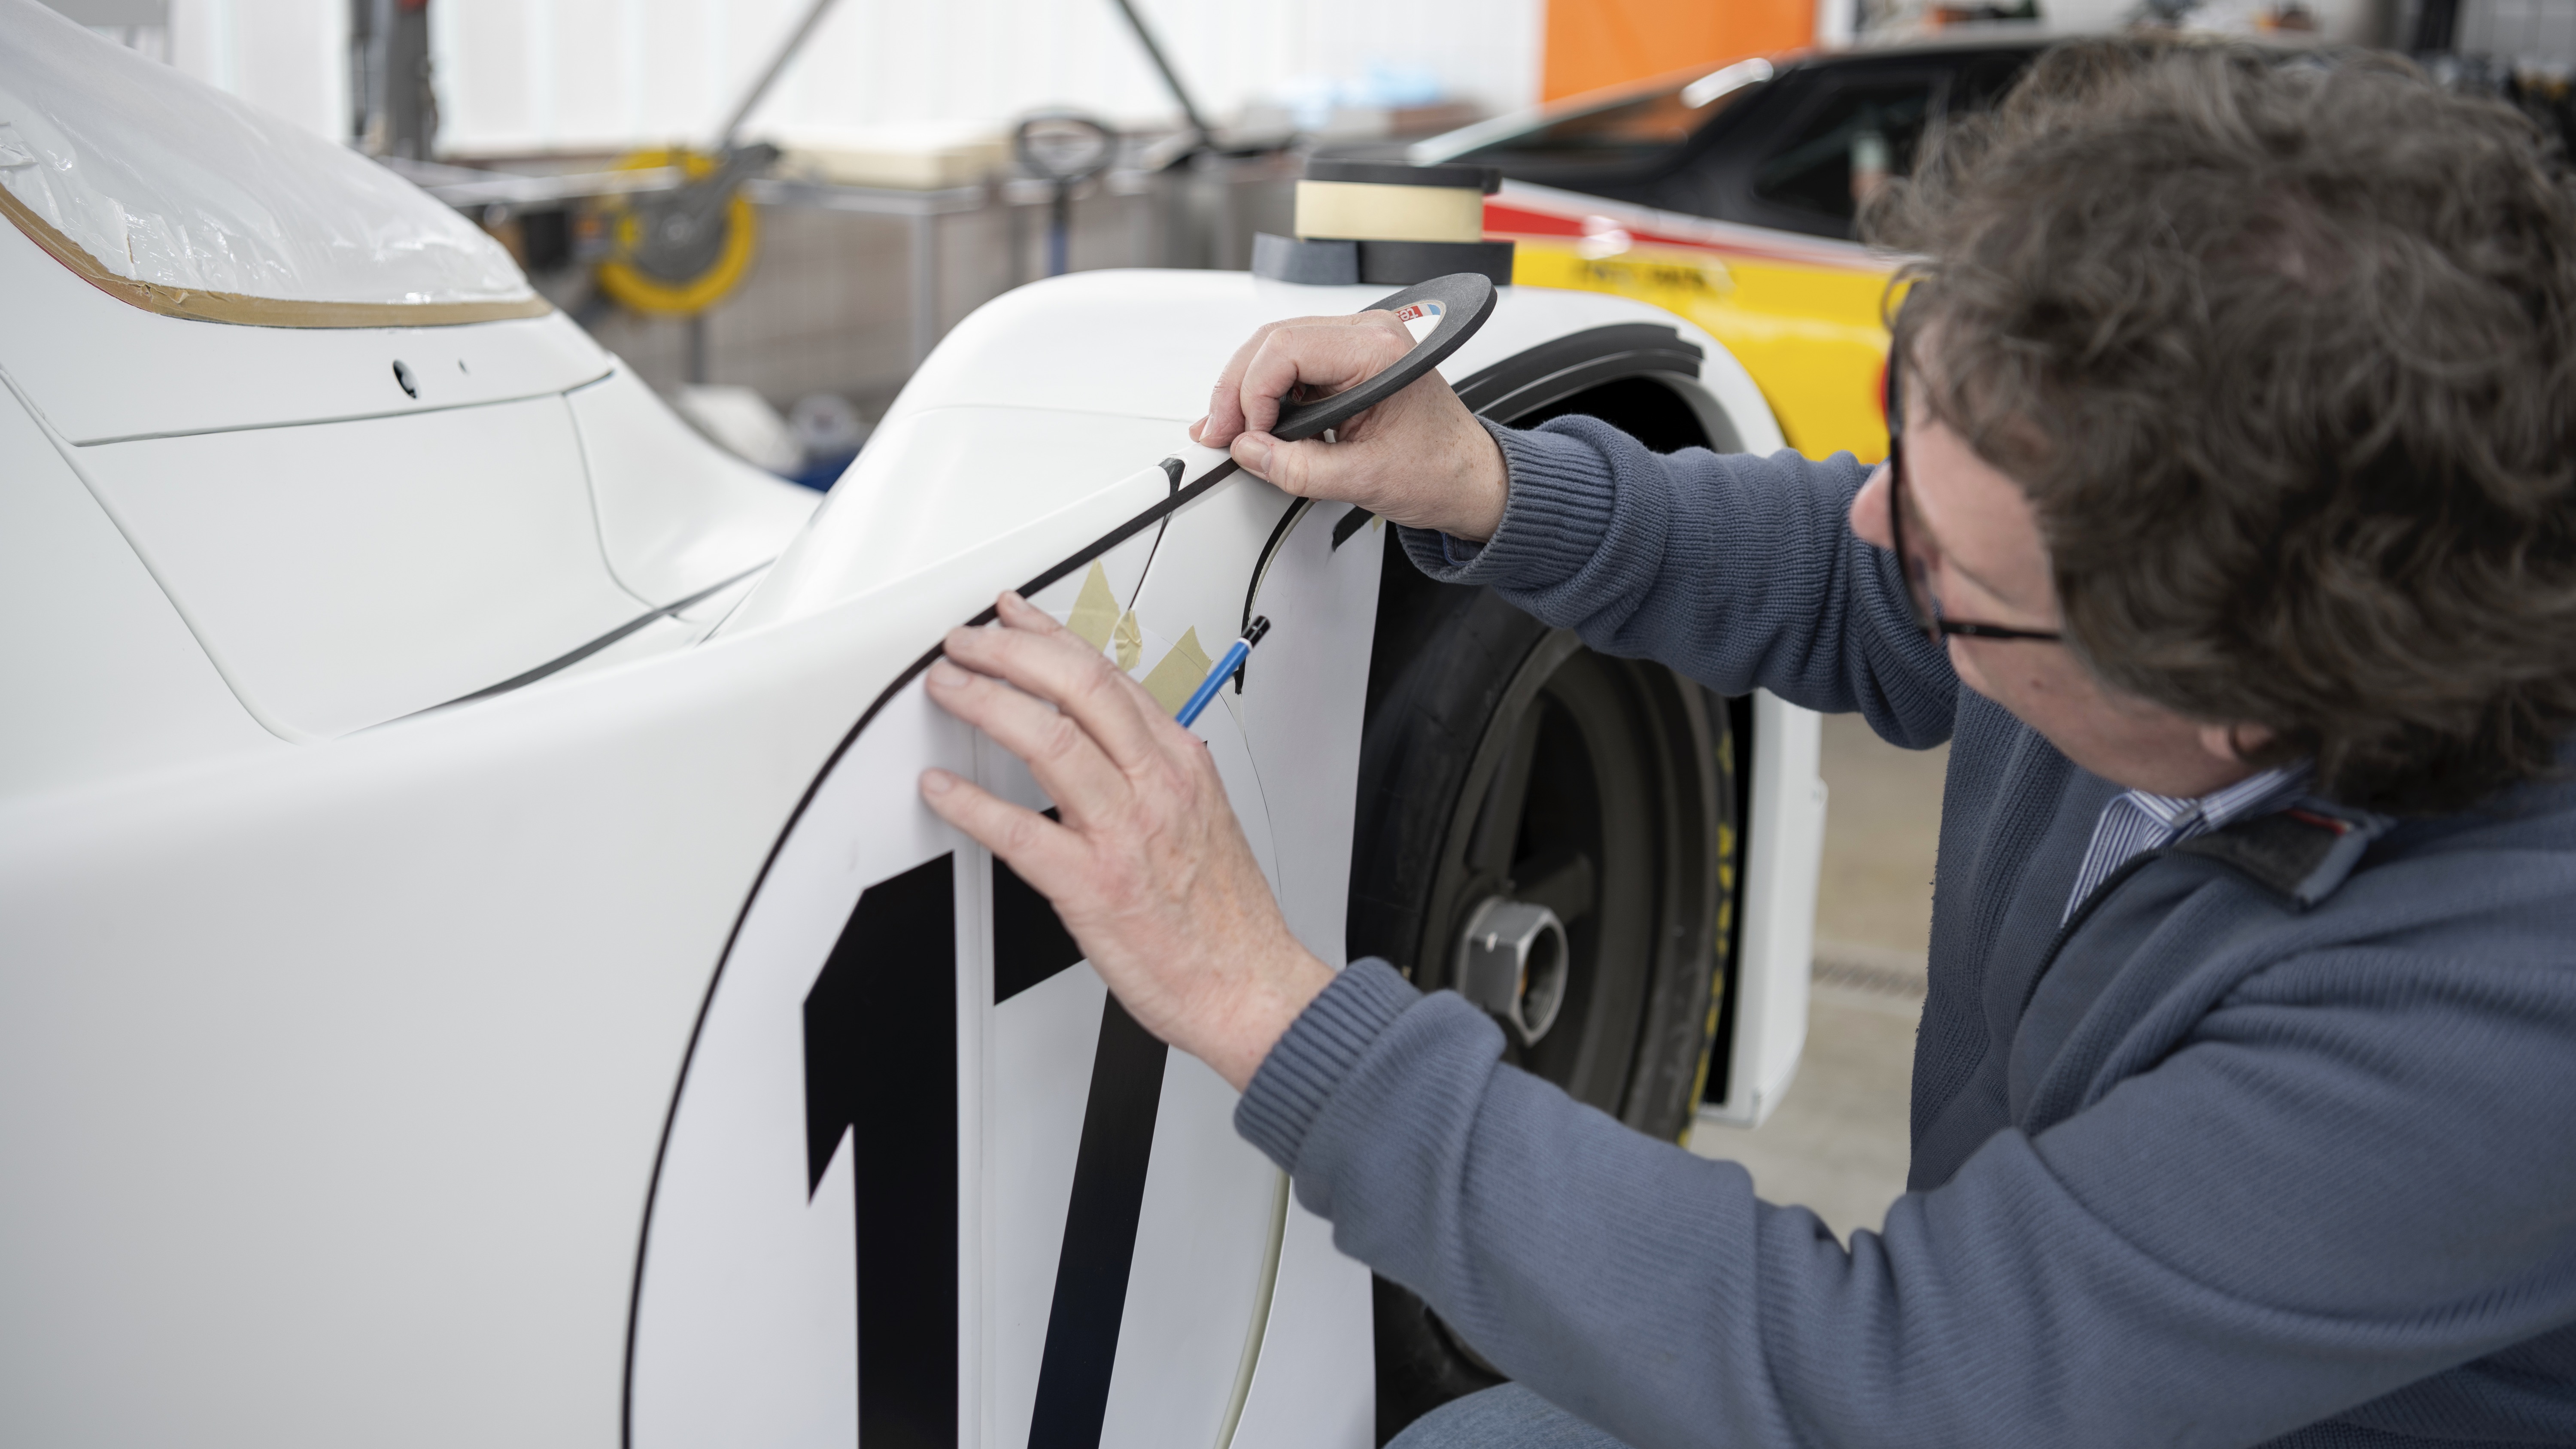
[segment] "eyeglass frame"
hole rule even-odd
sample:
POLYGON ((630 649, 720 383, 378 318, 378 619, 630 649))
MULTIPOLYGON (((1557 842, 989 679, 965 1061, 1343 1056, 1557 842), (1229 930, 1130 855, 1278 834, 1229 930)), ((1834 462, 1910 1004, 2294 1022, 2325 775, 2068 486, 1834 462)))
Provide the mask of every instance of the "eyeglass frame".
POLYGON ((1950 636, 1995 640, 2063 643, 2063 634, 1943 617, 1926 578, 1918 578, 1914 560, 1905 547, 1902 488, 1905 472, 1902 443, 1901 385, 1897 358, 1892 351, 1885 374, 1884 406, 1888 438, 1888 485, 1889 535, 1910 613, 1931 643, 1941 644, 1950 636))

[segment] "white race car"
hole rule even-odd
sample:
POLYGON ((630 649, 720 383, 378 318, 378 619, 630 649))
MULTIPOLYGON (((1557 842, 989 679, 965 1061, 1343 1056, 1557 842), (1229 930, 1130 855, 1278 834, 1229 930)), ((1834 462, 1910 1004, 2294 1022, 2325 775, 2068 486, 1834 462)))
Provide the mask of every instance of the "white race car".
MULTIPOLYGON (((1294 928, 1327 961, 1380 952, 1432 987, 1456 982, 1470 922, 1521 906, 1530 978, 1563 992, 1551 1022, 1505 991, 1515 1060, 1645 1131, 1673 1137, 1701 1110, 1754 1121, 1787 1083, 1800 1043, 1820 811, 1813 717, 1769 699, 1720 700, 1661 667, 1599 656, 1481 592, 1429 584, 1365 513, 1295 502, 1184 438, 1223 359, 1261 321, 1369 307, 1387 287, 1306 287, 1211 271, 1085 273, 1008 293, 948 336, 822 504, 707 445, 527 283, 482 234, 387 172, 92 37, 29 0, 0 4, 0 601, 0 1224, 0 1443, 35 1445, 428 1445, 1351 1446, 1485 1371, 1418 1303, 1342 1256, 1230 1122, 1230 1089, 1129 1022, 1039 897, 918 804, 917 773, 934 761, 1041 804, 1021 767, 924 701, 916 669, 942 632, 1018 585, 1174 703, 1257 613, 1269 636, 1197 723, 1294 928)), ((1443 369, 1473 407, 1506 422, 1590 411, 1666 446, 1779 447, 1761 396, 1722 348, 1668 314, 1609 296, 1510 289, 1443 369)))

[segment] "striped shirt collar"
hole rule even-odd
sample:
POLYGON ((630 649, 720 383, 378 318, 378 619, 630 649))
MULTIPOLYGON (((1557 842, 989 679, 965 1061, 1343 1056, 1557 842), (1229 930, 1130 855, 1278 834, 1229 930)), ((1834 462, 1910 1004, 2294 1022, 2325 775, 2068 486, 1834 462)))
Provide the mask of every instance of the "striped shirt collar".
POLYGON ((2133 789, 2109 801, 2101 813, 2061 919, 2061 925, 2100 884, 2135 856, 2219 829, 2234 821, 2288 803, 2303 790, 2313 770, 2307 762, 2270 768, 2203 797, 2189 798, 2167 797, 2133 789))

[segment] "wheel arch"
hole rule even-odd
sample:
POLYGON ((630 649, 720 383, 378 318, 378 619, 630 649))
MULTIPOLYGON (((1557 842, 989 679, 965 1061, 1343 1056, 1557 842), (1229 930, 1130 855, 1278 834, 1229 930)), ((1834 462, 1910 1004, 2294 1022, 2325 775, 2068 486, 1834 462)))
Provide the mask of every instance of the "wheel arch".
MULTIPOLYGON (((1729 1121, 1752 1124, 1768 1116, 1793 1072, 1804 1041, 1806 981, 1825 801, 1816 769, 1819 720, 1810 712, 1758 690, 1753 695, 1709 698, 1712 713, 1724 712, 1733 815, 1719 1013, 1705 1067, 1703 1110, 1729 1121)), ((1776 420, 1750 376, 1721 345, 1678 320, 1612 323, 1559 335, 1487 366, 1454 384, 1460 398, 1479 416, 1506 426, 1530 427, 1567 414, 1599 417, 1663 453, 1696 446, 1718 452, 1765 451, 1785 446, 1776 420)), ((1391 610, 1381 608, 1377 648, 1407 650, 1427 641, 1389 628, 1391 610)), ((1385 588, 1393 592, 1430 584, 1407 564, 1390 566, 1385 588)), ((1367 706, 1373 715, 1380 700, 1373 686, 1367 706)), ((1389 550, 1402 552, 1390 529, 1389 550)))

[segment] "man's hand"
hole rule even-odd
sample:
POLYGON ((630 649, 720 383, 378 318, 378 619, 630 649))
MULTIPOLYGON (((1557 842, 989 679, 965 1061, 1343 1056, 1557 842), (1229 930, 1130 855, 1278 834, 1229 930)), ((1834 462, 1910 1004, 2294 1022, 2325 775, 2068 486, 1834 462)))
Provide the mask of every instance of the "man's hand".
POLYGON ((1313 439, 1283 444, 1269 433, 1286 401, 1344 391, 1394 364, 1412 349, 1414 340, 1391 312, 1373 311, 1350 316, 1299 319, 1265 324, 1234 354, 1215 386, 1208 415, 1191 428, 1191 437, 1204 446, 1225 447, 1242 467, 1294 495, 1353 502, 1400 524, 1482 541, 1491 538, 1502 517, 1508 478, 1500 450, 1436 371, 1335 430, 1336 442, 1313 439))
POLYGON ((1061 825, 940 769, 925 771, 920 786, 930 808, 995 853, 1047 898, 1122 1004, 1153 1035, 1200 1057, 1240 1091, 1287 1028, 1333 975, 1291 935, 1249 847, 1204 744, 1163 713, 1154 699, 1102 655, 1014 593, 999 599, 1000 627, 952 629, 925 682, 933 701, 1021 757, 1061 812, 1061 825))

